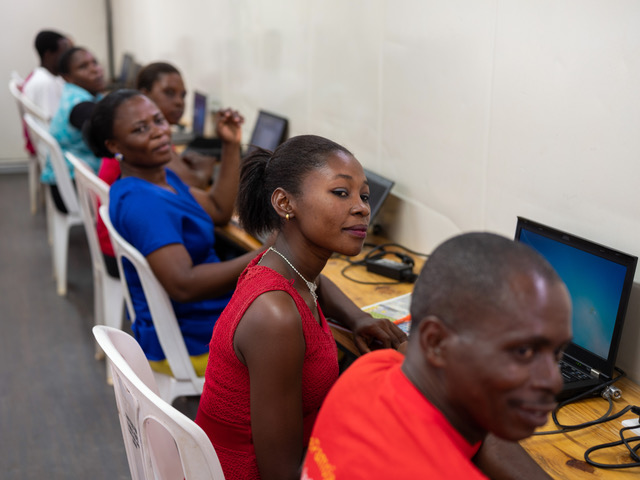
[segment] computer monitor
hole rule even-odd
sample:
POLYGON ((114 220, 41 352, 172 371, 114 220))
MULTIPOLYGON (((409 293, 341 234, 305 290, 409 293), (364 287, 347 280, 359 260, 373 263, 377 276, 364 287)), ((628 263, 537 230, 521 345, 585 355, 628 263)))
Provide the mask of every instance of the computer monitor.
POLYGON ((567 286, 572 301, 573 311, 572 325, 573 329, 573 340, 566 350, 565 357, 577 359, 580 364, 586 365, 610 379, 614 368, 629 298, 633 282, 637 261, 636 257, 518 216, 515 239, 530 246, 541 254, 552 266, 567 286))
POLYGON ((272 151, 283 142, 287 139, 288 131, 288 120, 281 116, 261 110, 260 109, 251 137, 249 144, 249 152, 255 147, 259 147, 267 150, 272 151))

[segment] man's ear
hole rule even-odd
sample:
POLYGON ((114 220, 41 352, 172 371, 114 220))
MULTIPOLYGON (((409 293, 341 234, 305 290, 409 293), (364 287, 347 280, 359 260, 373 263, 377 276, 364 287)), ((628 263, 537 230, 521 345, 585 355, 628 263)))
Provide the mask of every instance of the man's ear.
POLYGON ((293 218, 293 207, 291 203, 291 198, 290 194, 280 186, 273 191, 271 198, 271 202, 273 207, 277 213, 281 218, 287 218, 287 215, 289 215, 288 219, 293 218))
POLYGON ((429 315, 421 321, 419 328, 417 333, 419 337, 419 342, 423 357, 428 363, 437 368, 441 368, 445 366, 447 361, 447 348, 452 332, 444 323, 440 318, 434 315, 429 315))

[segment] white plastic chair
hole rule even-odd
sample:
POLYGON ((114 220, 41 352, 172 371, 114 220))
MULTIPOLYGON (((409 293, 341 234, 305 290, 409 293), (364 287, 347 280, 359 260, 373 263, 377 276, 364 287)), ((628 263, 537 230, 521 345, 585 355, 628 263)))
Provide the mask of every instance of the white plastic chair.
POLYGON ((57 283, 57 293, 62 296, 66 295, 67 289, 67 269, 69 230, 76 225, 82 225, 83 221, 81 216, 79 204, 75 188, 58 142, 53 138, 42 123, 34 118, 31 114, 25 113, 24 119, 27 124, 29 134, 38 152, 39 157, 48 157, 53 168, 57 187, 68 213, 61 213, 55 206, 49 191, 46 197, 47 214, 52 242, 54 273, 57 283))
MULTIPOLYGON (((87 164, 71 153, 67 152, 65 156, 74 167, 77 190, 91 257, 94 287, 94 321, 96 325, 106 325, 122 330, 124 309, 124 297, 120 280, 111 276, 108 272, 98 237, 97 230, 98 208, 100 204, 107 205, 109 198, 109 185, 97 176, 87 164)), ((102 350, 97 346, 96 353, 96 359, 102 358, 102 350)), ((110 382, 110 371, 107 364, 107 381, 110 382)))
POLYGON ((24 79, 17 71, 13 70, 12 70, 10 74, 11 76, 11 80, 15 81, 18 85, 22 85, 24 83, 24 79))
POLYGON ((105 326, 94 326, 93 331, 95 338, 110 360, 113 371, 114 387, 120 423, 131 473, 133 480, 147 479, 152 480, 224 480, 224 475, 214 448, 204 431, 190 419, 160 398, 154 376, 141 348, 134 338, 123 331, 105 326))
POLYGON ((120 273, 120 279, 123 283, 125 302, 131 320, 135 323, 135 313, 126 282, 122 262, 123 257, 130 261, 136 270, 141 282, 146 300, 160 344, 173 374, 172 376, 153 371, 159 388, 160 396, 170 404, 179 396, 201 396, 204 385, 204 377, 197 376, 190 358, 171 303, 168 295, 154 274, 145 257, 116 231, 110 219, 107 205, 102 205, 99 209, 99 213, 108 230, 116 256, 120 273))
MULTIPOLYGON (((9 83, 9 88, 10 92, 16 101, 20 120, 22 121, 25 113, 30 113, 43 122, 48 124, 48 120, 43 112, 21 92, 19 86, 22 82, 19 76, 16 72, 12 72, 12 78, 9 83)), ((38 197, 42 197, 43 193, 39 180, 40 168, 37 156, 30 154, 28 164, 28 183, 31 214, 36 214, 38 207, 38 197)))

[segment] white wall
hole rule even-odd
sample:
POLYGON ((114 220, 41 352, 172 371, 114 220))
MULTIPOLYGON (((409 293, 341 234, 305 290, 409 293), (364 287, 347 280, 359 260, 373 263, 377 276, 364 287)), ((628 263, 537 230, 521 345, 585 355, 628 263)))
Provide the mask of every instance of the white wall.
MULTIPOLYGON (((291 119, 291 134, 310 132, 327 136, 349 147, 365 166, 397 181, 393 198, 387 203, 382 221, 392 239, 425 252, 447 237, 464 230, 485 229, 512 236, 518 214, 633 254, 640 254, 640 204, 636 187, 640 173, 640 81, 640 3, 630 0, 348 0, 186 0, 178 6, 167 0, 114 0, 116 54, 131 50, 142 64, 164 58, 181 68, 190 88, 200 89, 245 113, 249 132, 259 107, 282 113, 291 119)), ((640 381, 640 301, 635 288, 618 363, 640 381)))
POLYGON ((54 2, 43 0, 23 0, 10 3, 10 7, 6 7, 0 18, 0 32, 2 32, 2 62, 0 62, 0 76, 4 84, 0 98, 0 166, 4 163, 26 160, 26 156, 16 104, 7 87, 12 71, 16 71, 25 78, 40 62, 34 46, 35 37, 40 30, 48 29, 58 31, 72 38, 75 44, 89 48, 103 65, 107 65, 107 46, 105 0, 58 0, 54 2))

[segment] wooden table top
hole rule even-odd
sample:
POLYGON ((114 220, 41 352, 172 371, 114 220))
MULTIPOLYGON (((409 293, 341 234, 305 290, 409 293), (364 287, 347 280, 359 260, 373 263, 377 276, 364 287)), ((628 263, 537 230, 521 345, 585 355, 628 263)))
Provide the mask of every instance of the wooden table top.
MULTIPOLYGON (((639 417, 629 412, 620 418, 606 423, 571 432, 552 435, 536 436, 523 440, 521 444, 545 471, 555 479, 615 479, 640 478, 640 467, 625 469, 604 469, 591 466, 584 461, 584 453, 588 448, 601 444, 619 440, 619 430, 622 426, 621 421, 639 417)), ((573 403, 563 408, 557 415, 559 422, 565 425, 574 425, 595 420, 607 412, 608 401, 600 397, 593 397, 573 403)), ((622 390, 622 398, 614 402, 613 413, 620 411, 629 404, 636 405, 640 404, 640 387, 626 377, 615 384, 622 390)), ((592 453, 589 457, 594 461, 607 464, 633 463, 628 451, 624 446, 620 446, 592 453)), ((547 424, 537 431, 557 430, 551 418, 547 424)), ((630 432, 625 432, 627 438, 634 435, 630 432)))

